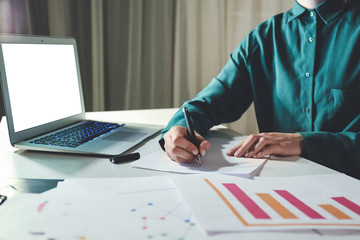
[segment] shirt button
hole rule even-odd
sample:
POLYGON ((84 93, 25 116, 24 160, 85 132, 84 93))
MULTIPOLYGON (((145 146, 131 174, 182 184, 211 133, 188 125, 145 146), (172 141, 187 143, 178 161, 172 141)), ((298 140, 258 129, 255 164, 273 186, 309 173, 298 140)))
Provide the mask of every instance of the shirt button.
POLYGON ((310 73, 308 72, 306 72, 305 75, 306 78, 309 78, 310 77, 310 73))
POLYGON ((314 12, 311 11, 310 14, 311 17, 314 17, 315 13, 314 15, 314 12))
POLYGON ((311 108, 307 107, 306 106, 305 111, 308 115, 310 113, 310 109, 311 108))
POLYGON ((309 37, 308 40, 311 44, 313 42, 313 38, 311 37, 309 37))

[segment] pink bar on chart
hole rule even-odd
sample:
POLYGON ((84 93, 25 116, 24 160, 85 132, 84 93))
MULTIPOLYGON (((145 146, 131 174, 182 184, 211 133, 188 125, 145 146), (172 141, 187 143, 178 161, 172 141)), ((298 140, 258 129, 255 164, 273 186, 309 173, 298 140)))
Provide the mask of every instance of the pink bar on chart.
POLYGON ((259 219, 271 219, 270 216, 265 213, 252 199, 235 184, 231 183, 223 183, 223 186, 227 188, 243 206, 256 218, 259 219))
POLYGON ((333 197, 332 199, 336 201, 342 205, 346 207, 352 211, 358 214, 359 216, 360 214, 360 206, 344 197, 333 197))
POLYGON ((273 190, 285 199, 290 203, 301 211, 309 217, 313 219, 326 219, 318 213, 300 200, 286 190, 273 190))

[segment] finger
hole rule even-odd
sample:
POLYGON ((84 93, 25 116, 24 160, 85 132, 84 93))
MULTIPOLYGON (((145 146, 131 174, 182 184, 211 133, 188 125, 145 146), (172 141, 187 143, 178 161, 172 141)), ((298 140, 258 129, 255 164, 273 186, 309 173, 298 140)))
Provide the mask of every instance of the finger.
POLYGON ((247 139, 243 140, 237 145, 229 150, 227 153, 228 156, 234 156, 235 152, 243 145, 246 140, 247 139))
MULTIPOLYGON (((198 148, 190 141, 186 137, 188 133, 186 128, 178 126, 175 126, 170 129, 170 131, 164 135, 165 144, 164 146, 167 153, 170 158, 178 162, 190 162, 194 160, 194 155, 200 154, 198 148)), ((211 145, 208 141, 207 141, 200 135, 195 132, 197 140, 203 147, 203 152, 209 150, 211 145)))
POLYGON ((253 158, 262 158, 266 156, 268 156, 274 154, 275 154, 276 150, 279 146, 277 145, 272 145, 268 146, 262 149, 257 154, 253 155, 253 158))
POLYGON ((229 156, 234 156, 234 153, 241 147, 244 142, 243 140, 242 142, 229 150, 226 154, 229 156))
POLYGON ((253 156, 258 154, 259 152, 264 150, 270 146, 271 145, 277 145, 278 143, 278 142, 271 139, 267 137, 263 136, 261 137, 260 137, 258 141, 255 145, 253 149, 248 153, 247 157, 253 157, 253 156))
POLYGON ((207 152, 210 150, 211 146, 210 142, 209 142, 205 140, 201 142, 200 145, 200 155, 203 157, 206 153, 207 152))
MULTIPOLYGON (((176 147, 180 148, 192 154, 192 155, 196 155, 198 154, 198 150, 196 146, 183 135, 183 134, 176 133, 172 135, 170 135, 169 145, 173 150, 177 148, 176 147)), ((165 141, 166 143, 166 140, 165 141)))
POLYGON ((247 157, 247 155, 246 153, 253 148, 255 143, 258 141, 259 137, 259 135, 251 134, 244 142, 241 146, 234 154, 235 157, 240 157, 244 156, 247 157))
POLYGON ((165 147, 166 151, 171 158, 172 159, 178 162, 192 161, 194 159, 194 155, 193 152, 190 152, 186 149, 178 145, 171 142, 169 144, 165 142, 165 147))
POLYGON ((209 149, 211 148, 211 146, 210 142, 209 142, 202 136, 195 131, 196 142, 197 142, 199 148, 199 152, 194 153, 194 155, 201 154, 199 155, 204 156, 209 149))
POLYGON ((168 157, 172 160, 176 162, 183 163, 190 163, 194 161, 195 161, 195 159, 193 155, 191 159, 187 159, 183 158, 180 156, 175 155, 171 155, 168 153, 167 152, 168 157))

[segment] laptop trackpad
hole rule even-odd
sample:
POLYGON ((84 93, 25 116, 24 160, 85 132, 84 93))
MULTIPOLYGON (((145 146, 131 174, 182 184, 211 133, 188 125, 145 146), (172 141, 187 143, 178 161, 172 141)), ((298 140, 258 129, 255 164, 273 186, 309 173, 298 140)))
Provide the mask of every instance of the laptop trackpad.
POLYGON ((103 138, 102 139, 102 140, 119 141, 130 142, 134 142, 147 135, 147 133, 145 132, 128 130, 123 129, 126 131, 121 130, 116 132, 117 133, 110 134, 110 135, 103 138))

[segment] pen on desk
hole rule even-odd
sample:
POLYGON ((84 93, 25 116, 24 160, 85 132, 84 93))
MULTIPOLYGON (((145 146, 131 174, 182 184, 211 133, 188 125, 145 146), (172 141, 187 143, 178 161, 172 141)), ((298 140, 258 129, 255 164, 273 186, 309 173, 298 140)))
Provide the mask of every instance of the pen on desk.
POLYGON ((130 161, 139 159, 140 157, 140 155, 137 151, 136 153, 126 154, 118 155, 114 156, 113 155, 110 159, 111 162, 115 164, 122 162, 130 161))
POLYGON ((190 113, 189 113, 187 108, 185 107, 184 106, 183 111, 187 127, 188 133, 190 137, 190 141, 196 146, 198 150, 198 154, 196 155, 196 159, 199 166, 201 166, 202 161, 201 163, 200 148, 198 142, 197 142, 195 134, 190 117, 190 113))

